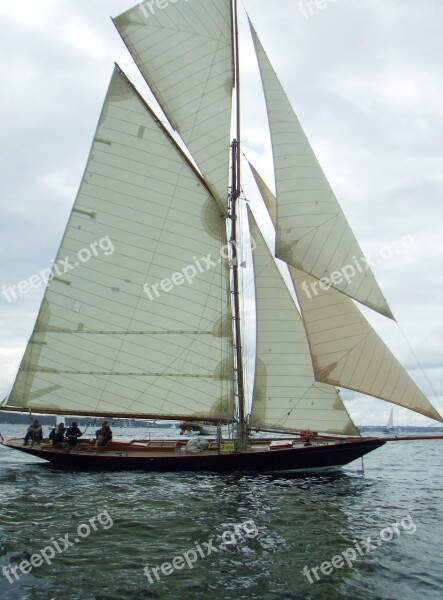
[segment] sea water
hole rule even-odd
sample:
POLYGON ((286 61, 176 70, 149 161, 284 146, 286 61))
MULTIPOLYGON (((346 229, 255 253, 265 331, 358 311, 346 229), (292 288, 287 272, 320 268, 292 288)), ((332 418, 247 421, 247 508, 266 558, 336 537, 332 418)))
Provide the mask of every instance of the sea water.
MULTIPOLYGON (((361 460, 335 473, 291 476, 198 473, 194 474, 130 472, 90 473, 61 470, 12 450, 0 446, 0 600, 72 600, 201 599, 224 600, 239 599, 392 600, 443 599, 443 481, 442 468, 443 440, 389 443, 361 460)), ((2 426, 3 435, 23 435, 23 426, 2 426)), ((150 435, 177 437, 178 430, 150 430, 150 435)), ((129 437, 144 437, 143 429, 116 431, 129 437)))

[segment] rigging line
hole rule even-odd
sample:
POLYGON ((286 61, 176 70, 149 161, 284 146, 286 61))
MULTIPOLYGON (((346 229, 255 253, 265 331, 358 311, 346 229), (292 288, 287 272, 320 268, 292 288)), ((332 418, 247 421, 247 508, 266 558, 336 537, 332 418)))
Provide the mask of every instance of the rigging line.
MULTIPOLYGON (((86 429, 82 432, 82 436, 86 434, 87 431, 91 424, 90 421, 86 427, 86 429)), ((96 422, 97 418, 96 416, 93 423, 93 427, 95 427, 96 422)))
MULTIPOLYGON (((137 88, 127 76, 120 68, 117 63, 114 64, 120 74, 125 80, 144 107, 147 112, 158 126, 188 167, 191 169, 202 185, 208 192, 210 196, 216 203, 221 210, 223 214, 227 214, 226 207, 222 205, 217 197, 213 193, 207 181, 196 164, 196 162, 187 146, 174 128, 175 135, 171 134, 168 128, 163 125, 155 112, 140 93, 137 88), (181 145, 176 138, 178 135, 181 143, 181 145), (182 147, 182 146, 186 149, 186 153, 182 147)), ((173 127, 170 122, 169 125, 173 127)))
MULTIPOLYGON (((0 411, 2 406, 8 407, 8 400, 11 394, 13 388, 13 384, 12 383, 9 387, 5 397, 0 401, 0 411)), ((15 375, 15 379, 16 379, 18 374, 18 369, 15 375)))
MULTIPOLYGON (((248 302, 245 291, 246 289, 245 283, 247 279, 248 272, 244 269, 240 271, 241 306, 242 322, 243 331, 242 332, 242 338, 244 341, 243 355, 245 379, 245 401, 249 399, 249 363, 250 353, 245 351, 245 347, 247 350, 247 343, 250 337, 250 317, 248 316, 247 309, 248 302)), ((239 220, 239 228, 242 233, 242 241, 245 242, 246 234, 248 234, 247 219, 245 221, 245 209, 244 205, 240 205, 240 209, 238 214, 239 220)), ((238 256, 239 264, 243 266, 243 262, 248 262, 249 256, 247 256, 247 245, 243 243, 239 248, 238 256)))
MULTIPOLYGON (((423 374, 429 386, 436 401, 440 404, 441 402, 440 398, 437 394, 427 374, 418 357, 412 347, 401 325, 397 322, 398 327, 407 345, 419 368, 423 374)), ((434 421, 439 422, 435 418, 434 421)))
MULTIPOLYGON (((232 328, 231 324, 231 336, 224 336, 225 342, 220 344, 220 359, 222 362, 224 357, 231 361, 231 379, 222 380, 227 383, 221 385, 222 394, 222 398, 227 398, 227 402, 226 409, 229 410, 229 404, 234 393, 235 383, 234 349, 233 345, 232 328)), ((220 314, 223 315, 226 309, 228 317, 232 320, 233 315, 232 311, 231 290, 231 275, 229 267, 220 270, 220 289, 225 288, 225 295, 220 294, 220 314)), ((224 238, 228 242, 230 232, 228 219, 221 219, 220 227, 222 240, 224 238)), ((229 190, 227 190, 227 201, 229 206, 229 190)))
MULTIPOLYGON (((162 237, 165 231, 165 227, 170 213, 172 209, 173 202, 175 199, 180 180, 186 167, 183 160, 179 171, 177 174, 173 190, 170 196, 169 206, 167 208, 166 214, 161 231, 156 242, 153 257, 156 256, 158 248, 162 240, 162 237)), ((130 316, 129 323, 132 324, 136 311, 140 309, 140 305, 144 292, 142 287, 140 293, 140 294, 130 316)), ((123 334, 119 349, 117 350, 115 358, 113 362, 112 369, 113 369, 119 359, 124 345, 127 341, 127 335, 123 334)), ((95 411, 96 411, 107 389, 111 375, 108 376, 95 406, 95 411)), ((131 408, 132 404, 126 408, 131 408)), ((151 261, 150 268, 153 266, 151 261)))
MULTIPOLYGON (((12 383, 10 385, 7 389, 7 391, 6 395, 0 402, 0 410, 1 410, 3 406, 7 407, 9 398, 14 387, 15 380, 17 379, 19 371, 19 367, 20 367, 22 360, 14 370, 15 376, 12 383)), ((15 360, 14 360, 10 366, 14 366, 15 360)))
MULTIPOLYGON (((191 346, 195 343, 196 339, 190 339, 188 344, 182 351, 178 356, 174 357, 173 362, 180 360, 185 363, 187 357, 191 351, 191 346)), ((141 397, 145 395, 152 386, 159 380, 161 376, 157 376, 148 386, 144 391, 140 393, 138 397, 134 399, 131 403, 127 408, 131 408, 141 397)), ((169 397, 172 392, 172 386, 168 391, 166 397, 163 401, 161 408, 162 410, 165 404, 169 398, 169 397)), ((223 227, 225 227, 225 221, 220 220, 221 233, 223 233, 223 227)), ((206 298, 206 307, 209 300, 209 294, 206 298)), ((165 366, 165 369, 170 368, 172 364, 168 364, 170 365, 165 366)), ((223 268, 221 268, 220 271, 223 277, 223 268)), ((182 407, 188 408, 185 403, 182 407)), ((204 318, 202 313, 201 320, 204 318)), ((219 263, 222 265, 224 263, 219 263)), ((215 274, 213 278, 214 281, 215 274)), ((175 384, 177 381, 175 379, 175 384)), ((179 376, 177 373, 177 377, 179 376)))
POLYGON ((233 284, 234 318, 236 365, 237 374, 238 414, 240 426, 238 441, 241 447, 244 442, 245 407, 244 388, 244 368, 242 352, 242 329, 240 309, 241 304, 239 295, 240 286, 237 245, 238 241, 237 228, 237 215, 238 201, 241 189, 241 155, 240 151, 241 145, 241 99, 240 80, 241 76, 240 69, 239 36, 238 0, 233 0, 232 6, 233 10, 233 43, 235 78, 236 116, 236 138, 231 145, 232 167, 231 173, 232 177, 232 182, 230 199, 231 227, 230 239, 234 242, 231 246, 231 256, 233 260, 232 270, 233 284))
POLYGON ((255 264, 254 267, 254 276, 248 284, 244 289, 246 291, 251 286, 255 286, 256 278, 261 275, 272 263, 277 267, 278 273, 286 286, 288 293, 290 294, 293 301, 295 310, 298 312, 296 303, 294 301, 294 297, 288 284, 277 263, 275 258, 272 254, 271 250, 270 250, 268 245, 262 234, 261 234, 267 249, 270 255, 270 258, 266 264, 259 271, 255 271, 255 264))
MULTIPOLYGON (((198 107, 195 110, 194 122, 192 128, 192 135, 190 139, 191 143, 193 141, 193 137, 198 116, 205 96, 206 95, 206 91, 209 85, 212 71, 217 59, 217 54, 218 50, 222 47, 222 38, 224 34, 222 27, 220 30, 220 35, 217 41, 217 52, 214 53, 211 65, 210 72, 204 86, 204 92, 202 93, 198 107)), ((229 19, 232 17, 230 16, 227 18, 229 19)))
MULTIPOLYGON (((190 344, 184 349, 182 354, 180 355, 180 359, 182 363, 181 369, 177 375, 175 379, 174 384, 176 384, 180 373, 182 373, 184 365, 187 360, 189 355, 192 350, 192 346, 197 342, 197 338, 190 340, 190 344), (181 357, 185 354, 184 358, 181 357)), ((210 298, 209 292, 206 296, 206 301, 201 314, 197 330, 201 326, 204 319, 205 310, 208 306, 210 298)), ((167 393, 163 403, 162 408, 169 398, 172 391, 172 385, 171 388, 167 393)), ((211 282, 209 287, 212 287, 214 281, 217 276, 217 272, 214 270, 211 282)), ((220 233, 222 233, 222 228, 224 223, 220 218, 220 233)), ((221 267, 220 271, 223 275, 223 262, 220 263, 221 267)), ((223 313, 220 314, 223 316, 223 313)))
POLYGON ((280 423, 282 427, 290 417, 292 412, 297 409, 300 403, 305 397, 312 388, 316 387, 315 383, 312 383, 310 387, 306 388, 305 392, 304 393, 297 401, 295 405, 289 411, 289 412, 278 420, 275 425, 278 426, 280 423))

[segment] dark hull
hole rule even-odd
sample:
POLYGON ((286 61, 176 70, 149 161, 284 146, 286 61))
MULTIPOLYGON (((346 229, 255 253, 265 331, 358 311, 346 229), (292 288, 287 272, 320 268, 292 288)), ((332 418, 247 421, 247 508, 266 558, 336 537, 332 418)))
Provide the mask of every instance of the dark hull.
POLYGON ((182 471, 193 472, 209 471, 216 472, 255 472, 259 473, 293 471, 304 471, 339 467, 347 464, 384 445, 386 440, 375 438, 290 449, 257 451, 238 454, 192 454, 177 456, 150 456, 131 455, 131 452, 108 452, 92 453, 51 451, 18 446, 7 441, 4 445, 48 461, 57 466, 76 470, 119 471, 138 470, 156 472, 178 472, 182 471))

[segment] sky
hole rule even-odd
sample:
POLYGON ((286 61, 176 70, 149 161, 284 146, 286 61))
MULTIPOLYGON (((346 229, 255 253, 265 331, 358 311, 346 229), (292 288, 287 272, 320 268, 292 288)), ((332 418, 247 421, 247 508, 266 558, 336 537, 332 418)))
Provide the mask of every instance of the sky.
MULTIPOLYGON (((380 335, 437 408, 443 415, 443 236, 443 167, 442 162, 443 128, 443 37, 443 3, 439 0, 273 0, 244 0, 243 4, 253 23, 362 248, 375 263, 373 270, 399 324, 363 310, 380 335)), ((18 284, 52 265, 81 179, 98 118, 115 61, 141 86, 131 59, 109 17, 116 16, 133 5, 125 0, 0 0, 0 171, 0 289, 18 284)), ((0 294, 0 399, 7 395, 32 330, 44 291, 41 285, 9 301, 0 294)), ((243 149, 272 186, 272 166, 269 137, 256 62, 243 15, 241 23, 246 40, 242 47, 243 84, 243 149)), ((344 400, 357 425, 386 423, 392 405, 344 391, 344 400)), ((394 419, 397 425, 429 425, 431 421, 396 406, 394 419)), ((249 190, 250 178, 246 172, 244 185, 249 190)))

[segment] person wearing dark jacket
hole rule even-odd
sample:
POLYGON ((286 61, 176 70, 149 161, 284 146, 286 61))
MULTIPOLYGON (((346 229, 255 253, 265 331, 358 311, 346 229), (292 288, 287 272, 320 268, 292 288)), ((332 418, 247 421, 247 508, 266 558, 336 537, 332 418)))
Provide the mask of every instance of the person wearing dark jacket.
POLYGON ((69 447, 76 446, 77 442, 77 438, 81 436, 82 434, 81 430, 78 427, 78 426, 77 422, 72 422, 71 426, 67 429, 66 434, 68 441, 69 447))
POLYGON ((105 447, 108 442, 112 440, 112 431, 109 425, 104 425, 102 428, 102 433, 99 434, 97 438, 96 445, 100 447, 105 447))
POLYGON ((100 438, 99 437, 99 436, 103 436, 105 432, 105 427, 108 426, 108 422, 107 420, 103 420, 101 426, 95 433, 96 439, 100 438))
POLYGON ((64 423, 60 423, 56 429, 55 428, 54 434, 52 438, 52 443, 54 447, 62 449, 66 449, 68 446, 65 436, 66 429, 64 423))

